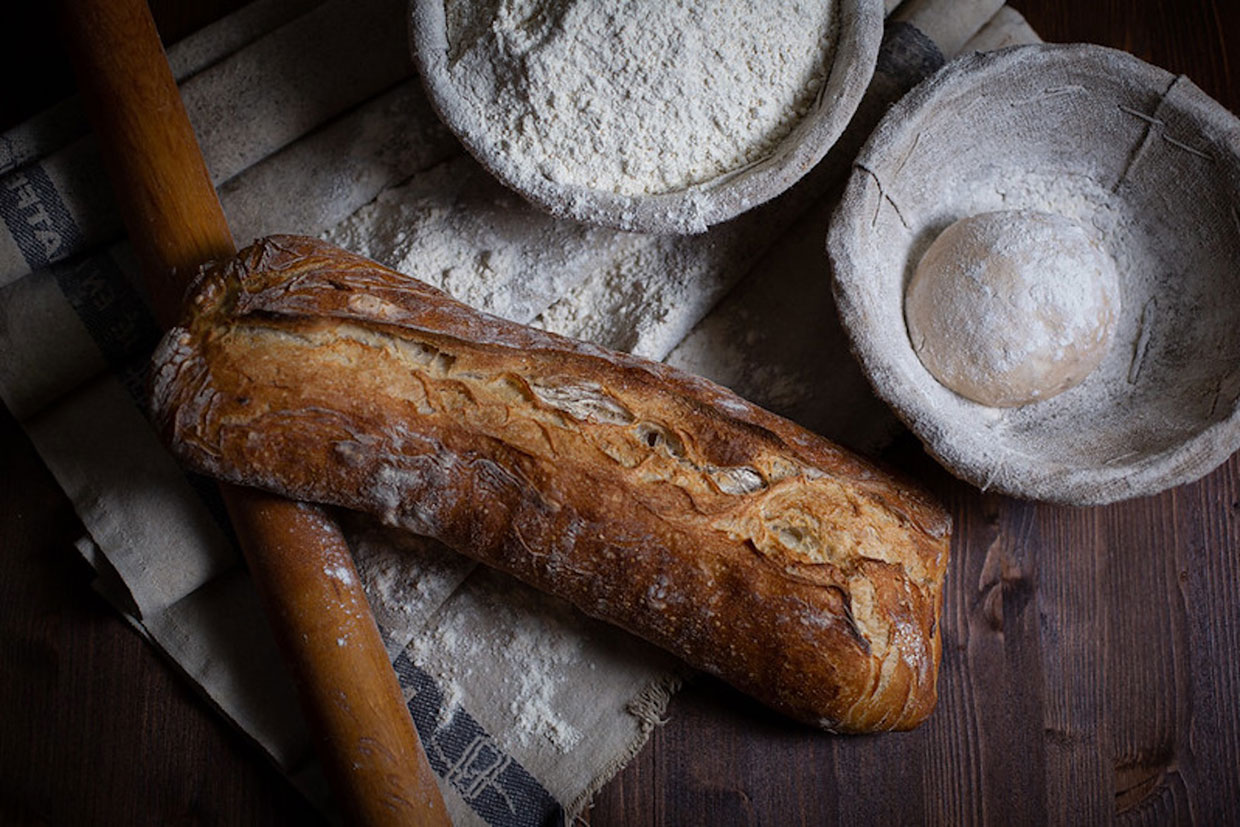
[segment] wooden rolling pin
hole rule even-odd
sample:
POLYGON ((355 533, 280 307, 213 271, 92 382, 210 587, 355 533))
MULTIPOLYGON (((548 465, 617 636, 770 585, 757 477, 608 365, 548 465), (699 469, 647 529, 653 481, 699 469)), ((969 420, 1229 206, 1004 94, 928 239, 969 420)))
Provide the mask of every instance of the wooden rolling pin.
MULTIPOLYGON (((225 499, 254 579, 298 687, 322 759, 344 814, 352 824, 449 824, 442 799, 379 636, 348 549, 338 529, 322 510, 239 487, 223 486, 225 499)), ((144 0, 63 0, 60 25, 75 66, 82 95, 157 313, 165 326, 176 318, 188 279, 204 261, 233 255, 235 246, 162 49, 154 22, 144 0)))

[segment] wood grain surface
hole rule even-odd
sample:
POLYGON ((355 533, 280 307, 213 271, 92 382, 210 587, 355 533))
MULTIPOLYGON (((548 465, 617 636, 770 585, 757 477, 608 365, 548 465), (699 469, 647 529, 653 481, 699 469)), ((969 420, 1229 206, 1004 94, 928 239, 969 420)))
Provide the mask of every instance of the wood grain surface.
MULTIPOLYGON (((674 700, 668 718, 643 752, 602 791, 585 819, 590 825, 1027 823, 1240 824, 1240 461, 1236 457, 1202 481, 1153 497, 1097 509, 1067 509, 985 495, 950 478, 905 438, 890 459, 926 480, 948 503, 957 524, 944 617, 944 657, 939 707, 926 725, 910 734, 836 738, 786 722, 713 679, 698 678, 674 700)), ((81 529, 70 505, 7 410, 0 414, 0 824, 317 824, 321 819, 242 736, 236 733, 89 588, 90 572, 71 546, 81 529)), ((1240 111, 1240 4, 1232 0, 1012 0, 1045 40, 1109 44, 1188 77, 1233 111, 1240 111)), ((0 93, 0 130, 66 95, 72 84, 36 3, 9 10, 0 32, 0 69, 24 80, 0 93)), ((153 4, 165 38, 174 39, 239 5, 238 0, 165 1, 153 4)))

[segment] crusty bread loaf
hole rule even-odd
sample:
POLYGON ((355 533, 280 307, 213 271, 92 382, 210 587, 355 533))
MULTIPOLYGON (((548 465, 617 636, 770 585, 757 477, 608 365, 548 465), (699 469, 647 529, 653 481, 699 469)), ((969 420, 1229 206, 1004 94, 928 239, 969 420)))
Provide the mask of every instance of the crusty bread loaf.
POLYGON ((949 541, 949 518, 927 495, 794 424, 751 405, 719 386, 660 364, 597 348, 479 313, 418 281, 313 239, 281 236, 265 239, 199 275, 184 325, 169 332, 155 355, 152 407, 163 434, 178 456, 198 471, 298 498, 359 509, 428 536, 570 601, 588 614, 617 623, 798 719, 841 732, 910 728, 933 708, 940 649, 938 621, 949 541))

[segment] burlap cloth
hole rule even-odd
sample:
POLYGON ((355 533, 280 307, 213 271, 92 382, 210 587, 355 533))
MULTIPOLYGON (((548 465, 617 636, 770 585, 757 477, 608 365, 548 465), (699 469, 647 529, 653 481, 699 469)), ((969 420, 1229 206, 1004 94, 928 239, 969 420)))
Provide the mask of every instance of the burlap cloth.
MULTIPOLYGON (((843 140, 804 182, 783 198, 701 236, 657 238, 594 230, 543 217, 497 187, 467 157, 430 112, 408 60, 401 0, 260 0, 169 49, 169 56, 234 233, 242 242, 273 231, 326 235, 399 268, 429 249, 461 261, 415 275, 451 288, 453 267, 474 268, 461 298, 513 318, 668 360, 718 381, 841 442, 867 451, 880 447, 898 427, 848 356, 829 295, 823 241, 832 198, 857 149, 887 105, 958 50, 1034 39, 1019 16, 994 1, 909 0, 890 17, 874 83, 843 140), (368 233, 391 215, 409 222, 409 233, 368 233)), ((98 587, 219 711, 250 735, 309 796, 330 807, 291 688, 210 484, 183 473, 160 446, 143 416, 145 362, 158 336, 81 114, 71 100, 0 136, 0 393, 73 503, 88 533, 78 546, 99 573, 98 587)), ((658 650, 420 538, 396 535, 358 516, 343 519, 379 625, 455 823, 545 824, 580 811, 602 784, 642 747, 685 669, 658 650)))

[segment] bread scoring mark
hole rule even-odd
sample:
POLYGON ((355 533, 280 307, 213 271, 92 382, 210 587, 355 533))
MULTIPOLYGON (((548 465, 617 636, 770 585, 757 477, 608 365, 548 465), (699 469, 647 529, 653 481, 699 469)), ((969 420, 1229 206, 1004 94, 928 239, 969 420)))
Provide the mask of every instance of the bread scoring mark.
POLYGON ((865 497, 861 497, 827 475, 806 475, 782 484, 778 483, 746 500, 744 507, 715 519, 713 526, 749 546, 790 578, 839 590, 845 601, 844 610, 853 632, 884 662, 877 676, 876 692, 884 689, 900 659, 916 669, 921 656, 920 639, 911 641, 919 645, 906 649, 892 646, 898 641, 885 613, 879 609, 872 567, 889 566, 899 571, 900 580, 931 595, 935 587, 935 574, 919 553, 908 548, 902 538, 907 536, 907 522, 902 516, 865 497))
POLYGON ((849 578, 847 586, 850 614, 858 631, 870 644, 874 651, 885 651, 889 644, 890 628, 876 608, 876 591, 873 583, 868 577, 858 574, 849 578))
POLYGON ((743 495, 755 493, 764 489, 767 485, 766 481, 756 469, 746 466, 723 468, 712 467, 708 466, 706 470, 719 489, 725 493, 733 495, 743 495))
POLYGON ((677 461, 681 461, 686 459, 684 443, 675 431, 656 422, 647 420, 636 423, 633 429, 634 435, 651 451, 677 461))
POLYGON ((634 417, 630 410, 595 382, 571 380, 530 382, 529 386, 536 398, 545 405, 559 410, 580 421, 597 423, 626 425, 634 421, 634 417))
POLYGON ((405 314, 403 309, 373 294, 360 292, 350 292, 347 302, 348 310, 382 321, 395 321, 401 319, 405 314))
POLYGON ((398 349, 403 360, 420 367, 439 377, 445 376, 451 371, 456 358, 451 354, 422 342, 378 336, 362 328, 350 329, 351 338, 373 346, 385 346, 389 345, 398 349), (355 331, 360 331, 370 335, 359 337, 355 331))
POLYGON ((808 566, 830 566, 846 574, 852 573, 863 560, 872 560, 898 566, 906 576, 923 585, 929 585, 933 574, 920 554, 900 540, 907 535, 908 525, 905 518, 879 501, 863 496, 827 475, 806 473, 793 478, 785 477, 746 500, 745 507, 716 519, 713 525, 735 539, 748 542, 758 551, 779 565, 808 566))

